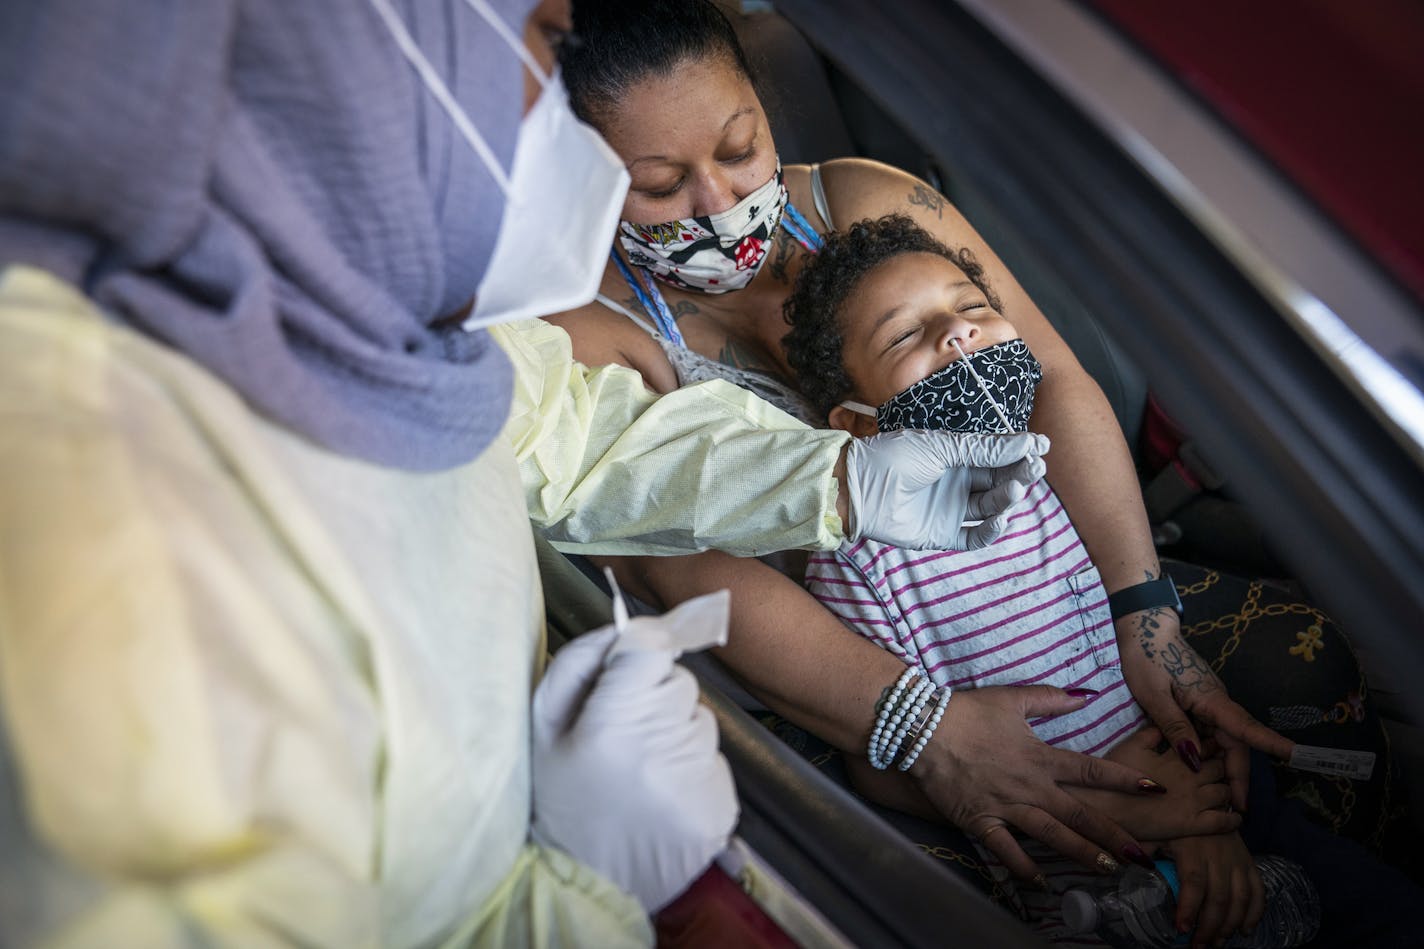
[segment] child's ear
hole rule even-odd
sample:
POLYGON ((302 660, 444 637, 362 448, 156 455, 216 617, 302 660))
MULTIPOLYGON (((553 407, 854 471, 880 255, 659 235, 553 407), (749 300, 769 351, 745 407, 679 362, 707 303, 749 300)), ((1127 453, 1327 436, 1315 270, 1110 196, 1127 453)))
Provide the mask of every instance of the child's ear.
POLYGON ((867 437, 878 433, 878 425, 875 418, 853 410, 842 405, 838 405, 831 409, 828 415, 828 423, 831 428, 848 432, 855 437, 867 437))

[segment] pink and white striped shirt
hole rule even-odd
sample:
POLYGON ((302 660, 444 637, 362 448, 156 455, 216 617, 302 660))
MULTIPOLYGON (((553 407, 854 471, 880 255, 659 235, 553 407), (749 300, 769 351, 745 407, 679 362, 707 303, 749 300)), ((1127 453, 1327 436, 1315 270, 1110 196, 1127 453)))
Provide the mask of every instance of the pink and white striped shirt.
POLYGON ((1032 723, 1036 735, 1045 743, 1100 756, 1147 721, 1122 677, 1114 629, 1101 580, 1057 496, 1043 479, 1038 481, 1010 517, 1008 530, 990 546, 976 551, 913 551, 865 540, 810 558, 806 580, 811 593, 853 628, 927 674, 934 683, 959 689, 999 685, 1043 684, 1094 689, 1099 692, 1079 711, 1032 723))
MULTIPOLYGON (((1124 680, 1105 589, 1063 506, 1046 481, 1039 480, 1010 517, 1008 529, 993 545, 977 551, 913 551, 864 540, 809 559, 806 581, 811 593, 847 624, 922 671, 935 683, 960 689, 1001 685, 1046 684, 1064 688, 1083 687, 1099 691, 1078 711, 1029 723, 1041 741, 1077 752, 1100 755, 1147 723, 1124 680)), ((1070 935, 1062 923, 1060 893, 1072 886, 1097 886, 1099 875, 1020 835, 1020 843, 1049 879, 1057 893, 1047 895, 1028 887, 1018 890, 1018 898, 1038 935, 1062 946, 1103 946, 1095 935, 1070 935)), ((980 847, 981 857, 994 864, 993 854, 980 847)))

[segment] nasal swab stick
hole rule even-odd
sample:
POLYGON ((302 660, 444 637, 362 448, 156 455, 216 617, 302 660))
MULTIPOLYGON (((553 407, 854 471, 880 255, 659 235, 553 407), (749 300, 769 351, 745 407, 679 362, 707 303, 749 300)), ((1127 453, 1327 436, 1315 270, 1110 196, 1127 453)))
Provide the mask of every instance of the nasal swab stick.
POLYGON ((959 353, 965 366, 977 382, 994 411, 1008 433, 1013 433, 1014 430, 1005 413, 992 395, 987 385, 968 359, 957 338, 951 338, 951 342, 959 353))

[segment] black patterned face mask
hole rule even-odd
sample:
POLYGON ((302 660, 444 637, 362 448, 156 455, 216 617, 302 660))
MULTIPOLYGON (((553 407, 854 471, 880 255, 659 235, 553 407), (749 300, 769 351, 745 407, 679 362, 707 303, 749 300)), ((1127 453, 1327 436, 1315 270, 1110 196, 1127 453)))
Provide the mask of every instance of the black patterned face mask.
POLYGON ((884 432, 906 429, 942 430, 963 433, 1004 433, 1006 420, 1010 432, 1025 432, 1032 413, 1035 391, 1042 378, 1041 366, 1022 339, 1015 339, 968 354, 898 393, 875 411, 879 431, 884 432), (997 403, 1005 415, 1002 420, 992 404, 997 403))

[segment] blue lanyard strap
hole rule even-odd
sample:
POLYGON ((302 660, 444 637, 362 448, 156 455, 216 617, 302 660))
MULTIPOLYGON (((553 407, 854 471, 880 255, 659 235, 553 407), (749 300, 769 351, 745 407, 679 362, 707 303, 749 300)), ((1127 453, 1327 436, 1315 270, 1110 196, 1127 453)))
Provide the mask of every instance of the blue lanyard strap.
POLYGON ((783 226, 810 253, 817 253, 823 245, 823 239, 811 226, 804 216, 796 209, 792 203, 788 200, 785 206, 782 221, 783 226))
POLYGON ((610 253, 611 258, 643 308, 654 320, 662 334, 681 348, 687 347, 669 308, 660 292, 651 278, 642 273, 635 275, 614 249, 610 253))

